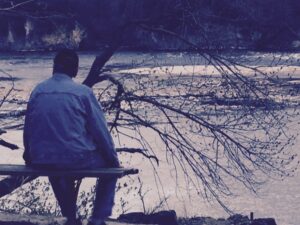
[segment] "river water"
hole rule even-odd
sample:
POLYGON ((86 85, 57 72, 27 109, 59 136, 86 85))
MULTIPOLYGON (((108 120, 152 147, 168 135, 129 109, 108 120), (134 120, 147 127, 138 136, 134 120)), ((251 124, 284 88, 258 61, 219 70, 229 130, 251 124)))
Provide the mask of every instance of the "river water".
MULTIPOLYGON (((163 207, 176 210, 178 216, 197 216, 228 217, 225 211, 214 201, 209 202, 205 200, 184 182, 184 177, 176 181, 173 176, 174 172, 163 157, 157 170, 160 175, 160 181, 155 178, 151 164, 145 159, 134 155, 130 157, 122 154, 120 158, 124 164, 139 168, 141 171, 139 175, 143 182, 142 188, 145 195, 145 202, 149 210, 154 207, 160 202, 157 186, 160 194, 168 197, 168 204, 163 207), (163 188, 159 185, 161 181, 163 188)), ((235 191, 235 195, 222 200, 237 213, 248 215, 253 212, 256 217, 275 217, 278 225, 300 225, 300 173, 298 169, 293 175, 282 180, 270 180, 259 189, 256 195, 247 191, 233 181, 232 187, 235 191)), ((199 69, 204 73, 210 73, 219 76, 212 68, 205 66, 202 58, 183 53, 133 53, 123 52, 115 55, 110 61, 108 67, 116 73, 121 72, 143 74, 159 70, 172 69, 173 73, 186 74, 195 73, 195 68, 199 69)), ((0 67, 1 89, 3 94, 10 82, 4 79, 8 73, 15 78, 15 90, 10 98, 27 100, 31 90, 39 82, 51 76, 53 53, 19 53, 17 54, 0 54, 0 67)), ((279 70, 281 76, 292 76, 300 79, 299 62, 300 54, 284 54, 252 53, 240 54, 235 56, 241 61, 245 60, 253 65, 266 66, 270 69, 279 70)), ((0 163, 16 163, 23 164, 22 155, 22 131, 17 129, 20 120, 10 122, 17 126, 1 136, 8 141, 18 144, 21 148, 19 150, 13 151, 0 147, 1 156, 0 163)), ((80 53, 80 69, 77 81, 81 82, 87 73, 95 55, 93 52, 80 53)), ((126 195, 126 201, 125 210, 134 211, 142 210, 142 204, 134 189, 126 195)), ((4 104, 0 112, 5 114, 5 110, 15 109, 20 110, 25 109, 26 104, 4 104)), ((299 118, 294 118, 289 125, 291 133, 296 133, 300 126, 297 122, 299 118)), ((137 188, 137 183, 129 178, 122 178, 122 184, 127 183, 137 188)), ((149 133, 148 135, 152 143, 160 150, 160 143, 156 143, 155 136, 149 133)), ((295 141, 294 149, 295 153, 300 143, 299 136, 295 141)), ((8 124, 3 120, 0 127, 12 127, 12 124, 8 124)), ((117 193, 116 203, 120 200, 124 192, 117 193)), ((114 216, 118 215, 121 211, 117 204, 114 216)), ((90 180, 82 186, 87 186, 95 180, 90 180)))

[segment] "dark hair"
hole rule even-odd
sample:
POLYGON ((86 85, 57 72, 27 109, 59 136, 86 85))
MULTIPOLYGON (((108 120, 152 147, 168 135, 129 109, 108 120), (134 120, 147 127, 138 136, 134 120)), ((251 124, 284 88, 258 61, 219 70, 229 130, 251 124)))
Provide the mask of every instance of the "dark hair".
POLYGON ((79 59, 77 54, 74 50, 68 49, 62 49, 58 51, 54 59, 53 73, 64 73, 71 77, 75 77, 76 76, 78 71, 78 67, 79 59))

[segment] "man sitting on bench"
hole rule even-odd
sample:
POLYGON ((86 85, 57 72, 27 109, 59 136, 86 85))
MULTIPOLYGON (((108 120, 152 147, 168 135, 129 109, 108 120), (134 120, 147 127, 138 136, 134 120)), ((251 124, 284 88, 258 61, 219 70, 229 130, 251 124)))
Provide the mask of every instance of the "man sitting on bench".
MULTIPOLYGON (((91 89, 87 86, 75 83, 72 79, 77 75, 79 59, 75 51, 64 49, 57 53, 54 59, 53 73, 52 77, 37 85, 32 92, 28 103, 24 129, 24 148, 25 146, 24 158, 27 165, 39 168, 46 168, 63 170, 74 169, 89 169, 103 167, 120 167, 113 141, 108 129, 106 121, 101 107, 91 89)), ((72 225, 81 224, 80 220, 76 218, 76 203, 77 195, 75 189, 75 178, 61 177, 48 177, 61 209, 62 213, 67 219, 67 223, 72 225)), ((117 177, 106 177, 97 182, 96 195, 92 217, 90 217, 89 225, 101 225, 105 224, 104 219, 111 215, 114 199, 117 177)))

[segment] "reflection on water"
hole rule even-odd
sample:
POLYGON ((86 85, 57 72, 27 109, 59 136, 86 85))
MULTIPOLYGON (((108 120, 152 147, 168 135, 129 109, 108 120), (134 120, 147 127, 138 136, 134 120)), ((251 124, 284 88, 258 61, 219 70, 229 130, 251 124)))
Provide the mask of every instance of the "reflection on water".
MULTIPOLYGON (((246 191, 235 183, 232 183, 232 189, 236 191, 237 196, 225 199, 226 203, 237 212, 248 215, 252 211, 256 217, 274 217, 279 225, 296 225, 300 223, 299 204, 300 206, 300 171, 297 171, 293 177, 286 178, 284 181, 278 180, 271 180, 260 189, 257 196, 246 191)), ((228 217, 219 205, 213 202, 209 203, 205 201, 191 188, 187 185, 181 176, 176 182, 173 169, 165 162, 160 162, 157 172, 160 174, 162 184, 164 188, 164 194, 168 197, 168 203, 169 207, 176 210, 179 216, 194 216, 196 215, 218 217, 228 217)), ((13 92, 16 99, 27 99, 32 88, 39 82, 45 79, 51 75, 52 65, 52 54, 26 54, 21 56, 9 55, 4 55, 0 56, 0 68, 5 71, 18 78, 15 82, 15 88, 20 91, 13 92)), ((138 54, 132 53, 118 53, 111 61, 109 65, 110 69, 123 72, 135 72, 149 70, 155 68, 170 68, 166 66, 177 64, 184 64, 190 73, 191 67, 187 65, 203 65, 203 59, 192 57, 187 54, 181 53, 172 54, 168 53, 150 54, 142 53, 138 54)), ((149 207, 153 207, 159 202, 159 198, 155 184, 160 181, 155 180, 152 170, 151 164, 146 160, 136 156, 127 157, 124 153, 120 157, 125 166, 129 160, 131 166, 140 168, 141 172, 140 175, 144 183, 143 189, 147 191, 146 198, 146 203, 149 207)), ((0 147, 1 154, 0 163, 23 163, 22 157, 22 150, 12 151, 0 147)), ((81 83, 93 60, 93 53, 82 53, 80 56, 80 71, 77 81, 81 83)), ((22 146, 22 132, 13 130, 1 136, 7 140, 22 146)), ((143 209, 141 203, 137 197, 132 194, 128 194, 127 198, 130 203, 130 211, 143 209)), ((270 65, 272 61, 272 57, 267 54, 263 55, 265 61, 264 66, 270 65)), ((299 69, 295 63, 293 68, 287 72, 297 76, 299 69)), ((291 133, 296 133, 299 127, 298 123, 290 124, 291 129, 291 133)), ((149 134, 150 138, 157 147, 158 154, 164 154, 159 152, 159 143, 155 143, 156 139, 149 134)), ((254 58, 258 53, 250 53, 243 58, 254 58)), ((18 109, 24 109, 26 104, 18 104, 18 109)), ((291 57, 298 59, 299 54, 293 54, 291 57)), ((300 142, 299 137, 295 146, 299 146, 300 142)), ((5 75, 0 72, 0 77, 5 77, 5 75)), ((91 181, 88 181, 84 186, 88 186, 91 181)), ((121 182, 125 182, 127 178, 123 178, 121 182)), ((129 139, 127 144, 132 145, 129 139)), ((2 80, 0 85, 5 85, 2 80)), ((239 60, 243 60, 242 56, 239 60)))

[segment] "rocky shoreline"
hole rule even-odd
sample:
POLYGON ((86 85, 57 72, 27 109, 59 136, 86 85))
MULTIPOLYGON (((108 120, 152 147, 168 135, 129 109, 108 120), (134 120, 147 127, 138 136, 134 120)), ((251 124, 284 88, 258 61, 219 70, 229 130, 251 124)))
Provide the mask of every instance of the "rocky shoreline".
MULTIPOLYGON (((107 222, 108 225, 143 225, 147 224, 158 225, 277 225, 274 218, 263 218, 251 219, 247 216, 245 216, 238 214, 233 215, 225 219, 222 218, 216 219, 209 217, 178 218, 175 211, 171 210, 169 211, 161 211, 157 213, 150 214, 146 214, 139 212, 135 212, 126 214, 122 214, 118 219, 109 219, 107 222)), ((61 217, 55 217, 47 215, 20 215, 9 213, 0 213, 0 225, 63 225, 65 222, 65 218, 61 217)), ((83 225, 87 223, 87 221, 83 221, 83 225)))
POLYGON ((188 219, 184 218, 179 219, 178 221, 178 225, 276 225, 276 223, 275 219, 271 218, 261 218, 255 219, 251 221, 247 216, 244 216, 237 214, 226 219, 220 218, 221 219, 216 219, 209 217, 197 217, 188 219))
MULTIPOLYGON (((210 217, 204 217, 182 218, 177 218, 175 211, 171 210, 172 211, 163 211, 147 215, 143 213, 130 213, 121 215, 118 219, 118 221, 123 222, 135 224, 147 224, 170 225, 276 225, 276 222, 274 218, 250 218, 247 216, 236 214, 231 216, 226 219, 222 218, 217 219, 210 217)), ((253 213, 252 216, 249 217, 253 217, 253 213)))

